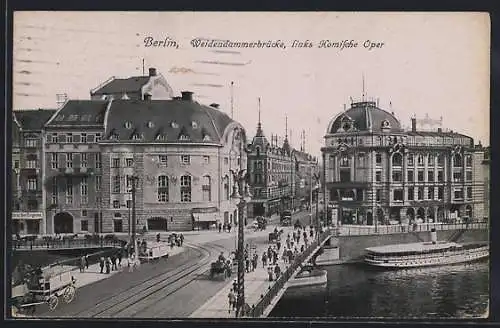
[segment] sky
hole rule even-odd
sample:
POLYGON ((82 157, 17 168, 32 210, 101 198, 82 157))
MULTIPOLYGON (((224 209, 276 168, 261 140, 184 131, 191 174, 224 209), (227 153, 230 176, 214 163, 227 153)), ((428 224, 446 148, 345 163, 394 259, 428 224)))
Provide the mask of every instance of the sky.
POLYGON ((13 109, 57 108, 56 94, 66 93, 69 99, 90 99, 90 91, 112 76, 123 77, 143 75, 143 60, 146 75, 149 67, 155 67, 168 81, 176 93, 186 90, 193 91, 195 99, 201 103, 219 103, 223 111, 231 116, 231 92, 234 118, 242 124, 250 137, 254 135, 258 119, 258 98, 261 99, 261 116, 264 132, 268 137, 272 134, 285 135, 285 116, 288 121, 289 139, 294 147, 300 148, 300 134, 304 129, 306 136, 306 151, 319 156, 328 122, 350 104, 350 98, 361 100, 364 85, 365 98, 378 99, 380 108, 393 112, 404 126, 409 126, 411 117, 423 118, 427 115, 434 119, 444 118, 442 127, 469 135, 484 145, 489 145, 489 75, 490 23, 488 14, 476 13, 354 13, 318 12, 314 13, 148 12, 16 12, 14 16, 13 81, 13 109), (195 38, 230 40, 234 42, 281 41, 287 48, 194 48, 191 42, 195 38), (156 40, 175 40, 178 47, 146 47, 144 41, 148 36, 156 40), (339 43, 343 40, 353 41, 358 47, 344 48, 318 48, 322 40, 339 43), (313 48, 291 48, 294 40, 311 42, 313 48), (380 46, 371 50, 363 46, 367 40, 380 46))

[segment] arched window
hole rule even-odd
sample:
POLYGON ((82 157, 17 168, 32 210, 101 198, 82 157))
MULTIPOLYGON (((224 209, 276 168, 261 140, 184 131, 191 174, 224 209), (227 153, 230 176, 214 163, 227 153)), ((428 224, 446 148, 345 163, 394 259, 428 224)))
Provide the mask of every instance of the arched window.
POLYGON ((350 163, 349 164, 349 159, 347 155, 343 155, 340 160, 340 166, 343 167, 349 167, 350 163))
POLYGON ((169 200, 168 186, 169 184, 168 177, 164 175, 162 175, 158 177, 157 191, 157 196, 158 202, 168 202, 169 200))
POLYGON ((260 147, 256 147, 256 150, 257 156, 260 156, 260 147))
POLYGON ((392 157, 392 165, 395 166, 402 166, 402 163, 403 159, 402 154, 398 153, 394 153, 392 157))
POLYGON ((229 200, 230 196, 229 181, 229 177, 226 175, 223 179, 224 198, 225 200, 229 200))
POLYGON ((466 155, 466 166, 468 167, 472 167, 472 156, 470 155, 466 155))
POLYGON ((185 176, 181 176, 180 183, 181 198, 181 202, 191 202, 191 176, 187 175, 183 175, 185 176))
POLYGON ((382 163, 382 157, 380 153, 376 153, 376 163, 377 165, 381 165, 382 163))
POLYGON ((207 175, 203 177, 202 190, 203 197, 203 201, 211 201, 211 180, 210 176, 207 175))
POLYGON ((440 153, 437 157, 437 162, 438 166, 443 166, 445 161, 444 156, 441 154, 440 153))
POLYGON ((459 154, 455 154, 453 157, 453 166, 456 167, 461 167, 462 165, 462 156, 459 154))

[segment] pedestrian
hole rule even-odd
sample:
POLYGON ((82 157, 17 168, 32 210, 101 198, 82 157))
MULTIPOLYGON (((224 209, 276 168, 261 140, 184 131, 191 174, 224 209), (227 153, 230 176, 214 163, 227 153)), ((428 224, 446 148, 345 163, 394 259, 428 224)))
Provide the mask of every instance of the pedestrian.
POLYGON ((267 255, 270 262, 272 259, 272 249, 270 245, 268 248, 267 255))
POLYGON ((287 251, 285 248, 283 251, 282 257, 283 261, 285 264, 288 263, 288 256, 287 251))
POLYGON ((310 229, 310 238, 313 238, 314 234, 314 231, 312 227, 310 229))
POLYGON ((89 258, 88 254, 86 255, 85 256, 85 266, 88 271, 89 268, 89 258))
POLYGON ((274 269, 274 273, 277 280, 278 279, 281 273, 281 269, 280 269, 279 265, 275 265, 274 269))
POLYGON ((303 235, 303 239, 306 239, 307 238, 307 234, 305 230, 304 229, 303 235))
POLYGON ((263 267, 264 269, 267 265, 267 253, 265 252, 263 252, 262 259, 263 267))
POLYGON ((236 291, 239 289, 237 288, 238 286, 237 280, 234 280, 233 283, 233 290, 236 291))
POLYGON ((276 265, 278 261, 278 254, 275 250, 273 253, 273 264, 276 265))
POLYGON ((104 257, 100 257, 99 261, 100 271, 101 275, 103 273, 104 265, 105 265, 105 261, 104 257))
POLYGON ((257 267, 258 265, 258 257, 257 253, 254 253, 253 262, 254 272, 257 267))
POLYGON ((117 257, 114 253, 111 259, 112 259, 112 270, 118 270, 117 263, 117 257))
POLYGON ((119 250, 117 255, 118 259, 118 264, 121 268, 122 255, 123 256, 122 252, 123 251, 119 250))
POLYGON ((229 234, 231 232, 231 228, 232 228, 231 224, 228 224, 228 228, 227 226, 228 230, 229 234))
POLYGON ((305 249, 304 244, 302 244, 300 250, 301 253, 303 253, 305 249))
POLYGON ((80 273, 81 272, 83 273, 85 270, 85 256, 82 256, 80 260, 80 266, 79 264, 80 269, 80 273))
POLYGON ((235 307, 236 299, 236 298, 233 292, 233 289, 230 289, 228 296, 229 306, 228 313, 231 313, 231 310, 235 307))
POLYGON ((184 241, 184 236, 181 232, 180 237, 180 246, 182 246, 184 241))
POLYGON ((246 273, 249 273, 250 271, 250 261, 248 257, 245 258, 246 269, 246 273))
POLYGON ((111 265, 111 259, 108 257, 105 262, 106 270, 106 274, 109 274, 110 273, 111 265))
POLYGON ((273 270, 272 266, 268 266, 267 270, 268 274, 269 281, 273 281, 273 270))
POLYGON ((111 268, 112 272, 113 271, 115 270, 115 256, 113 253, 110 258, 111 268))
POLYGON ((223 232, 222 231, 222 223, 219 223, 218 226, 219 233, 223 232))

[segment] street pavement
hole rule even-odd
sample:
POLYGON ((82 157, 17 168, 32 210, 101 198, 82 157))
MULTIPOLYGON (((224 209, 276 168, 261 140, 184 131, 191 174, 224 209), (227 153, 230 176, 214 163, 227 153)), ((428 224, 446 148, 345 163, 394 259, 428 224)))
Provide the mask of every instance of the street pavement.
MULTIPOLYGON (((56 310, 51 313, 45 305, 38 307, 35 316, 42 317, 72 317, 89 318, 93 317, 110 318, 124 317, 129 318, 184 318, 188 317, 231 283, 232 279, 224 281, 210 279, 208 272, 211 262, 215 261, 222 251, 227 257, 236 247, 236 240, 237 232, 233 229, 231 233, 214 231, 198 231, 182 232, 185 238, 183 247, 178 254, 169 256, 169 258, 142 264, 138 269, 131 272, 127 270, 119 270, 108 275, 99 273, 100 269, 91 266, 86 273, 75 272, 78 287, 76 296, 73 302, 69 304, 61 302, 56 310)), ((271 222, 266 231, 255 231, 247 226, 245 230, 246 243, 259 245, 267 247, 269 233, 275 228, 271 222)), ((264 284, 261 278, 262 272, 257 271, 248 277, 248 287, 255 280, 254 284, 264 284)), ((142 237, 150 240, 156 237, 156 233, 149 233, 142 237)), ((259 295, 252 296, 249 290, 248 299, 261 297, 259 295)), ((165 238, 170 233, 161 233, 161 239, 165 238)), ((227 309, 227 292, 225 298, 224 308, 227 309)), ((279 223, 276 216, 271 221, 279 223)))
MULTIPOLYGON (((258 264, 256 270, 245 274, 245 301, 249 306, 256 305, 269 289, 271 288, 275 281, 269 281, 268 266, 264 266, 261 260, 263 252, 265 252, 271 244, 268 242, 256 243, 257 253, 259 257, 258 264)), ((199 308, 190 315, 191 318, 235 318, 235 311, 229 308, 229 294, 233 287, 233 279, 231 279, 222 289, 199 308)), ((280 227, 283 231, 281 241, 282 247, 278 253, 279 257, 278 264, 280 266, 281 272, 285 271, 289 264, 284 262, 281 256, 286 243, 285 242, 287 235, 292 235, 294 229, 292 225, 287 227, 280 227)), ((309 217, 307 213, 296 213, 293 217, 293 222, 298 219, 303 225, 307 225, 309 217)), ((300 254, 300 249, 302 245, 306 248, 303 238, 301 236, 300 244, 296 245, 300 254)), ((310 241, 309 229, 307 229, 308 237, 310 241)))

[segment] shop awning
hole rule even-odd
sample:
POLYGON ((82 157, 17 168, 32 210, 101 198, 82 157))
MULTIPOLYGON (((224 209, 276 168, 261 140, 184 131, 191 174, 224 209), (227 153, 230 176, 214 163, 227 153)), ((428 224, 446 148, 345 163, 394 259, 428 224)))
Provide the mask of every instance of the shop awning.
POLYGON ((216 213, 193 213, 193 215, 195 222, 216 222, 217 220, 217 218, 216 213))

